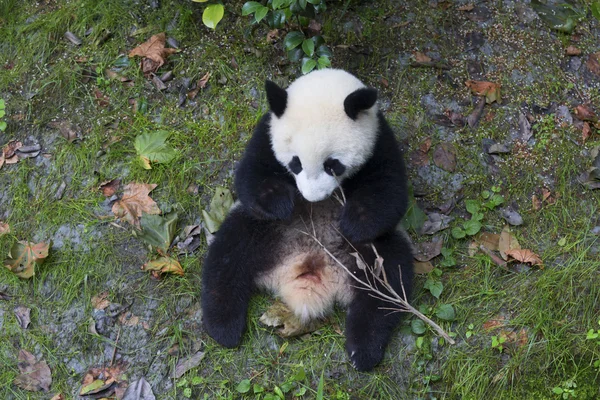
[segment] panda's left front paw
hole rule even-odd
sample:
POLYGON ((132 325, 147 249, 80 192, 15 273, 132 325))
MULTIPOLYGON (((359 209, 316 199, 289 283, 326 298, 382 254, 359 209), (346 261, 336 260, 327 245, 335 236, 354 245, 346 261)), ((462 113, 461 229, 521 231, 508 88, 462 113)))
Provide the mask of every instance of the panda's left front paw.
POLYGON ((360 243, 372 241, 377 237, 378 233, 374 225, 374 217, 367 208, 360 204, 348 202, 344 207, 341 216, 340 225, 340 229, 345 238, 354 243, 360 243))
POLYGON ((347 350, 351 363, 356 370, 363 372, 372 370, 374 367, 380 363, 384 356, 384 348, 365 343, 359 344, 347 342, 347 350))

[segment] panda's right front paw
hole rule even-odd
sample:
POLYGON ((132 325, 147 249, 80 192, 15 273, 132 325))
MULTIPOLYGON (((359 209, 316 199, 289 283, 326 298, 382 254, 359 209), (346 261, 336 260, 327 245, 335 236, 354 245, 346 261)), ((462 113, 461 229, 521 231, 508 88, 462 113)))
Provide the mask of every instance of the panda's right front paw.
POLYGON ((275 219, 284 220, 291 217, 294 207, 295 188, 291 185, 283 181, 274 179, 267 179, 259 187, 257 194, 256 202, 252 208, 260 217, 268 219, 275 219))
POLYGON ((245 319, 244 315, 238 315, 231 319, 219 318, 219 321, 215 321, 210 318, 204 318, 204 326, 209 336, 221 345, 228 348, 233 348, 239 346, 245 327, 245 319))

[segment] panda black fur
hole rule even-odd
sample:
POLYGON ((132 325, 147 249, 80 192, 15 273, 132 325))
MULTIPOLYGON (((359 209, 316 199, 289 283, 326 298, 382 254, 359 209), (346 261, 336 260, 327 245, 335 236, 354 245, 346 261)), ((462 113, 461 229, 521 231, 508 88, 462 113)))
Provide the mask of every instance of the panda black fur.
POLYGON ((349 252, 358 251, 371 266, 375 262, 371 242, 383 258, 387 278, 397 293, 402 293, 400 286, 401 279, 408 297, 411 293, 413 270, 410 242, 395 229, 407 208, 406 180, 403 159, 393 132, 376 105, 377 93, 346 71, 330 69, 313 72, 298 79, 286 91, 270 81, 265 85, 271 111, 261 118, 235 174, 235 188, 240 201, 224 221, 210 246, 203 266, 202 301, 204 325, 209 335, 223 346, 234 347, 239 344, 245 328, 249 300, 255 289, 267 289, 283 300, 300 318, 307 319, 325 316, 336 303, 346 307, 346 348, 354 368, 362 371, 371 369, 382 360, 388 341, 403 314, 388 311, 391 305, 356 287, 356 283, 321 247, 308 233, 317 237, 322 244, 357 276, 364 279, 364 273, 349 252), (343 207, 332 195, 339 183, 347 200, 343 207))

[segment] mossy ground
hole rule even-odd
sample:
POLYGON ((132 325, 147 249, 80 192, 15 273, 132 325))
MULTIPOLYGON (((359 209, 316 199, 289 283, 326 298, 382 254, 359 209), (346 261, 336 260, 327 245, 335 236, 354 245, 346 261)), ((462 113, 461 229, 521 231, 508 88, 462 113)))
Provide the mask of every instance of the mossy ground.
MULTIPOLYGON (((96 190, 100 182, 112 178, 158 184, 152 195, 163 211, 177 210, 180 228, 198 222, 217 185, 231 186, 231 173, 255 124, 265 110, 262 83, 268 78, 286 84, 297 76, 297 65, 287 65, 279 44, 266 44, 264 27, 249 33, 248 20, 239 16, 242 2, 227 2, 225 18, 214 32, 200 24, 202 5, 190 2, 62 1, 27 2, 8 0, 0 2, 0 97, 6 99, 8 130, 0 135, 0 146, 12 139, 41 144, 44 156, 23 160, 0 170, 0 220, 10 223, 11 234, 0 237, 0 255, 5 258, 14 240, 55 240, 50 257, 30 281, 20 280, 5 269, 0 270, 0 290, 13 297, 0 302, 0 399, 49 398, 49 394, 24 392, 12 383, 17 373, 17 353, 22 347, 47 360, 53 374, 52 392, 74 398, 87 368, 109 364, 113 356, 128 363, 130 380, 145 375, 159 398, 184 398, 191 388, 192 398, 237 398, 236 385, 247 378, 273 392, 303 367, 308 378, 294 385, 308 389, 305 398, 314 398, 322 372, 326 398, 558 399, 551 389, 575 382, 577 398, 598 398, 600 344, 586 338, 587 330, 600 328, 600 245, 593 229, 599 224, 600 194, 582 187, 575 178, 591 164, 590 150, 600 142, 597 132, 582 146, 579 130, 556 119, 556 105, 600 104, 600 83, 583 65, 575 71, 563 49, 574 43, 586 55, 599 51, 600 24, 588 14, 573 36, 554 33, 519 2, 482 1, 472 15, 437 1, 332 2, 322 21, 327 42, 334 47, 333 66, 351 70, 369 85, 379 88, 382 108, 398 133, 408 156, 428 136, 434 145, 451 141, 458 150, 457 170, 449 174, 430 164, 425 168, 408 165, 420 206, 429 210, 451 198, 477 198, 482 191, 498 185, 506 201, 517 206, 526 223, 513 230, 523 247, 532 249, 544 259, 545 268, 505 272, 483 255, 468 256, 467 240, 456 240, 443 230, 444 247, 453 249, 459 265, 443 269, 444 290, 438 301, 422 288, 426 277, 417 278, 415 305, 453 304, 457 320, 441 325, 457 335, 457 346, 444 344, 429 331, 418 346, 407 322, 389 346, 385 361, 371 374, 356 373, 348 363, 344 352, 343 313, 336 313, 325 327, 304 339, 282 340, 257 323, 270 300, 258 295, 251 305, 248 331, 239 350, 219 348, 202 330, 199 302, 199 278, 205 246, 181 260, 186 275, 156 281, 140 269, 149 252, 126 224, 112 225, 110 203, 96 190), (161 71, 172 70, 176 77, 162 93, 144 78, 135 59, 118 72, 131 79, 131 85, 108 79, 102 73, 152 34, 164 31, 179 42, 181 50, 161 71), (438 126, 433 118, 448 109, 468 114, 476 101, 463 84, 469 78, 502 83, 502 104, 487 105, 478 129, 438 126), (171 131, 169 143, 179 151, 174 161, 145 170, 137 163, 133 142, 138 134, 158 129, 171 131), (549 107, 549 113, 534 113, 534 140, 526 147, 491 162, 482 152, 482 139, 506 142, 518 129, 518 112, 537 107, 549 107), (129 305, 129 311, 148 325, 113 323, 102 336, 91 333, 88 326, 97 318, 90 299, 106 289, 113 304, 129 305), (507 344, 502 352, 490 344, 499 331, 482 329, 485 322, 503 316, 506 330, 526 331, 526 344, 507 344), (409 57, 416 50, 452 63, 450 71, 409 67, 409 57), (196 81, 210 71, 209 86, 179 108, 179 89, 185 78, 196 81), (206 353, 202 363, 178 380, 170 377, 171 370, 181 358, 200 349, 206 353), (83 139, 69 144, 50 123, 64 119, 78 127, 83 139), (19 327, 12 309, 20 304, 32 308, 32 324, 25 330, 19 327), (546 186, 557 200, 535 211, 530 198, 546 186), (77 47, 63 37, 67 29, 84 39, 77 47), (134 112, 129 99, 148 103, 148 112, 134 112), (101 106, 93 94, 96 88, 108 96, 108 106, 101 106), (476 47, 465 38, 474 31, 483 34, 476 47), (63 180, 67 187, 60 201, 54 195, 63 180), (82 77, 97 70, 99 75, 86 82, 82 77), (473 70, 474 63, 484 65, 483 73, 473 70), (168 352, 177 343, 179 353, 168 352), (195 183, 198 193, 187 189, 195 183)), ((504 224, 497 211, 486 212, 483 230, 499 234, 504 224)), ((466 214, 461 200, 453 213, 456 225, 466 214)), ((416 242, 428 239, 414 234, 416 242)))

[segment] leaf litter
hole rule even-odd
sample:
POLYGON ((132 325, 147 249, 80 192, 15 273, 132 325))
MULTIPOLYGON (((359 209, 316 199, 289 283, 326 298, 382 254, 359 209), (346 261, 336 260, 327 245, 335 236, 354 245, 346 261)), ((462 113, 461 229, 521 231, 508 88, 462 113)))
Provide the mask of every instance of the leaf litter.
POLYGON ((133 182, 125 186, 122 198, 113 204, 112 211, 117 218, 123 219, 133 225, 138 227, 140 223, 140 219, 143 213, 155 215, 161 212, 157 205, 149 195, 150 192, 158 186, 155 184, 133 183, 133 182))
POLYGON ((36 360, 36 357, 28 351, 21 349, 18 356, 18 364, 17 364, 20 374, 15 377, 14 384, 25 390, 32 391, 49 391, 52 381, 51 371, 45 360, 36 360))
POLYGON ((31 278, 35 273, 35 265, 42 265, 48 256, 51 243, 34 243, 23 241, 18 241, 12 246, 7 259, 4 262, 4 266, 21 278, 31 278))
POLYGON ((143 57, 140 64, 144 74, 148 79, 151 75, 151 73, 155 73, 161 66, 165 64, 167 58, 178 51, 177 49, 165 47, 166 41, 166 36, 164 32, 152 36, 152 37, 129 52, 128 56, 131 58, 136 56, 143 57))

